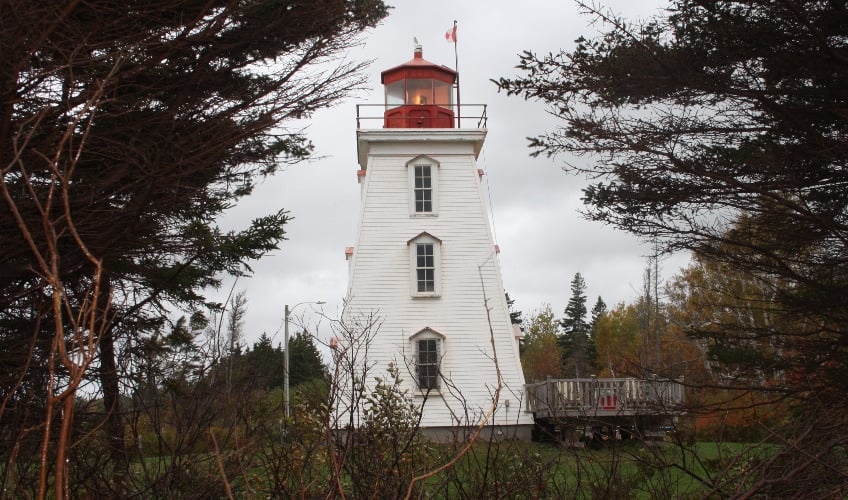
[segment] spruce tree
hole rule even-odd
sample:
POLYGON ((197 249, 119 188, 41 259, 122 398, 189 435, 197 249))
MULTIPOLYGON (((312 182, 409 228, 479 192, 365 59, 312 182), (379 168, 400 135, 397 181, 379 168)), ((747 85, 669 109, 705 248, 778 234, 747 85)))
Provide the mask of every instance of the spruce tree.
POLYGON ((561 321, 562 333, 560 337, 560 343, 563 353, 563 364, 565 368, 565 372, 568 376, 585 377, 593 373, 594 351, 591 344, 590 327, 586 320, 587 312, 586 282, 578 271, 571 282, 571 296, 564 311, 564 316, 561 321))

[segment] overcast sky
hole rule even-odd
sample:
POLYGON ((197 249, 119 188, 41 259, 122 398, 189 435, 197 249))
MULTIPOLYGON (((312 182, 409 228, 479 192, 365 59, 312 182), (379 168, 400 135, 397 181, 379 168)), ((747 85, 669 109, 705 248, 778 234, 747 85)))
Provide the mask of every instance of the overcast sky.
MULTIPOLYGON (((600 294, 609 307, 621 301, 630 302, 637 295, 649 250, 629 235, 580 217, 583 179, 561 171, 562 162, 582 161, 574 158, 529 158, 526 138, 552 130, 555 124, 540 104, 498 94, 490 79, 517 74, 518 54, 526 49, 541 53, 571 48, 577 36, 592 34, 598 27, 569 0, 525 0, 521 2, 494 0, 397 0, 384 23, 366 34, 363 46, 346 55, 351 60, 374 59, 368 74, 370 90, 313 116, 307 134, 317 147, 318 160, 291 166, 265 181, 221 221, 225 228, 241 227, 247 220, 285 208, 295 218, 287 225, 288 237, 280 249, 254 265, 254 277, 240 279, 234 287, 247 293, 246 343, 250 345, 264 332, 281 343, 284 305, 324 300, 323 313, 332 318, 339 317, 347 284, 347 266, 343 250, 355 242, 360 192, 356 177, 356 103, 383 103, 380 72, 412 59, 414 36, 422 43, 425 60, 454 67, 454 48, 443 35, 458 20, 458 58, 462 102, 488 104, 488 135, 477 165, 486 172, 483 188, 489 200, 505 288, 526 316, 549 303, 560 317, 570 295, 569 285, 575 273, 580 272, 588 284, 589 309, 600 294)), ((659 13, 665 2, 654 0, 604 0, 611 10, 633 20, 659 13)), ((688 260, 684 255, 661 263, 664 277, 669 277, 688 260)), ((293 314, 314 325, 313 306, 302 304, 293 314)), ((231 279, 217 295, 222 302, 232 285, 231 279)), ((317 336, 324 341, 331 335, 324 323, 317 336)))

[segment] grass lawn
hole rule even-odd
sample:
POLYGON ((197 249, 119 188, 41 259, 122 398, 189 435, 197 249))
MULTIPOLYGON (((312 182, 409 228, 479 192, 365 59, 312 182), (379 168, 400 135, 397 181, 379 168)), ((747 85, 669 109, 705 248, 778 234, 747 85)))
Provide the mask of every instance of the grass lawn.
MULTIPOLYGON (((459 498, 478 495, 515 498, 546 498, 561 497, 584 498, 699 498, 717 493, 716 488, 742 471, 752 458, 768 453, 768 449, 739 443, 697 443, 686 448, 670 443, 645 444, 636 442, 608 443, 599 448, 567 449, 544 443, 478 443, 452 470, 430 479, 424 489, 426 493, 436 493, 459 498)), ((442 449, 439 453, 445 458, 450 450, 442 449)))
MULTIPOLYGON (((698 443, 685 447, 668 442, 646 444, 629 440, 625 442, 608 442, 597 448, 569 449, 546 443, 502 442, 491 443, 479 442, 452 467, 420 483, 418 491, 423 497, 450 498, 685 498, 721 497, 720 488, 746 469, 752 459, 768 454, 771 448, 737 443, 698 443)), ((275 460, 254 462, 246 475, 234 475, 228 478, 236 490, 244 490, 248 479, 250 492, 298 491, 304 487, 318 495, 331 489, 329 463, 318 458, 326 458, 320 450, 310 459, 297 465, 289 449, 279 454, 275 460), (288 486, 274 482, 272 469, 281 466, 288 486)), ((423 444, 413 455, 416 461, 415 474, 436 469, 454 457, 460 445, 434 444, 423 444)), ((378 489, 391 483, 405 491, 412 469, 370 477, 369 483, 378 489)), ((204 475, 212 479, 217 473, 211 456, 204 456, 204 475)), ((354 480, 347 470, 340 479, 347 496, 351 496, 354 480)), ((370 456, 364 470, 387 467, 377 456, 370 456)), ((162 472, 152 458, 145 458, 145 464, 155 477, 162 472)), ((140 474, 141 463, 134 463, 135 472, 140 474)))

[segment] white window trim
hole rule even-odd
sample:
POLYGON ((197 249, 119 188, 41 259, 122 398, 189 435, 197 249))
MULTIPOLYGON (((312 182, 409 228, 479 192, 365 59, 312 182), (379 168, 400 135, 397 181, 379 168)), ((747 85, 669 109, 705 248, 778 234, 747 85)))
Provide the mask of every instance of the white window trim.
POLYGON ((437 297, 441 296, 441 270, 442 266, 441 255, 442 244, 441 240, 426 232, 423 232, 418 235, 407 242, 409 252, 410 274, 410 290, 412 297, 437 297), (434 274, 434 284, 433 291, 427 291, 423 292, 418 290, 417 244, 433 244, 434 274))
POLYGON ((439 208, 439 162, 436 161, 426 156, 419 156, 406 163, 408 174, 408 185, 409 209, 411 217, 433 217, 438 216, 439 208), (430 166, 431 179, 432 209, 430 212, 416 212, 415 187, 415 166, 430 166))
POLYGON ((413 361, 411 365, 414 371, 415 393, 421 395, 436 395, 441 394, 442 382, 444 378, 442 371, 443 362, 445 355, 446 337, 437 331, 430 328, 426 327, 410 337, 409 338, 413 355, 413 361), (419 381, 420 377, 418 366, 419 351, 418 350, 418 342, 424 340, 437 340, 437 372, 436 387, 428 389, 421 388, 419 381))

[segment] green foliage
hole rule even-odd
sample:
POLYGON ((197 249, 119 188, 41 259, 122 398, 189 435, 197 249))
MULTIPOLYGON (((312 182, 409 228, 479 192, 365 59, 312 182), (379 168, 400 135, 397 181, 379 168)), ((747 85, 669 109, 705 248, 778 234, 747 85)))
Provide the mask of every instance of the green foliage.
POLYGON ((306 331, 302 331, 291 338, 289 344, 291 350, 290 357, 290 385, 295 386, 314 380, 325 380, 327 376, 327 371, 323 363, 320 353, 315 345, 312 335, 306 331))
MULTIPOLYGON (((284 364, 284 354, 281 347, 274 348, 269 337, 263 332, 258 341, 253 344, 252 348, 248 350, 242 355, 236 357, 235 362, 238 378, 251 381, 251 385, 256 388, 269 390, 283 386, 284 380, 283 368, 284 364)), ((290 373, 294 373, 295 367, 291 366, 290 373)))
POLYGON ((425 470, 428 464, 425 458, 428 449, 421 438, 419 427, 420 409, 407 394, 407 390, 401 388, 401 381, 398 368, 390 364, 386 380, 378 376, 376 386, 367 397, 360 428, 345 430, 349 434, 346 449, 345 469, 350 477, 352 491, 355 497, 387 496, 392 497, 404 496, 410 481, 417 473, 425 470))
POLYGON ((597 300, 591 311, 591 317, 590 330, 592 335, 594 335, 595 329, 600 318, 607 312, 607 308, 606 303, 602 300, 601 296, 598 296, 597 300))
POLYGON ((559 344, 562 350, 564 370, 567 375, 579 378, 588 376, 594 373, 594 364, 596 356, 594 342, 591 336, 591 325, 586 321, 587 309, 586 305, 587 299, 585 294, 586 288, 585 281, 580 273, 576 273, 571 283, 571 296, 564 311, 564 316, 561 321, 562 333, 559 339, 559 344))
POLYGON ((589 331, 589 325, 586 321, 587 309, 586 305, 587 299, 585 294, 586 290, 586 285, 585 281, 580 273, 576 273, 571 283, 571 295, 564 311, 564 316, 562 320, 562 327, 564 335, 572 336, 581 335, 588 335, 589 331))
MULTIPOLYGON (((449 488, 447 496, 455 498, 550 498, 564 495, 566 481, 560 454, 552 452, 543 445, 523 443, 515 441, 495 441, 475 444, 446 477, 449 488)), ((447 447, 449 452, 456 452, 455 448, 447 447)))

